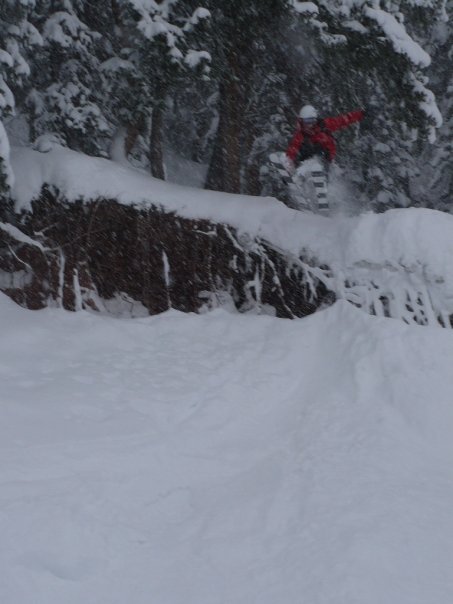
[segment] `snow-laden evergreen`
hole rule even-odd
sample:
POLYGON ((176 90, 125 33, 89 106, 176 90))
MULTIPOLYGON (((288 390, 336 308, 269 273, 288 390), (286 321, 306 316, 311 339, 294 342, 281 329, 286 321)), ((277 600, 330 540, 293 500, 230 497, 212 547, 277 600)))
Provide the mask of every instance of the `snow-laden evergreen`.
POLYGON ((4 120, 14 114, 16 106, 14 90, 21 90, 31 71, 30 64, 31 54, 30 49, 41 44, 42 39, 37 29, 28 19, 32 9, 35 4, 35 0, 5 0, 0 8, 0 200, 4 200, 7 193, 14 181, 14 177, 9 160, 9 141, 4 125, 4 120))
POLYGON ((34 17, 41 25, 43 44, 35 59, 32 85, 26 100, 27 113, 30 117, 30 133, 32 141, 36 143, 38 138, 56 134, 69 147, 99 154, 102 150, 102 138, 108 136, 109 126, 100 92, 104 87, 97 47, 100 43, 101 36, 81 20, 80 9, 76 2, 67 1, 59 3, 43 1, 36 6, 34 17))
POLYGON ((417 4, 404 2, 366 2, 361 0, 348 2, 318 2, 319 10, 311 22, 319 31, 320 48, 305 51, 314 63, 309 71, 310 85, 314 90, 308 98, 313 100, 322 99, 321 111, 328 115, 338 107, 343 110, 359 105, 368 110, 368 118, 355 133, 349 134, 345 150, 340 151, 338 161, 347 171, 348 179, 357 185, 356 195, 362 207, 383 208, 412 205, 415 201, 414 182, 419 173, 420 163, 417 159, 422 148, 435 141, 436 130, 442 123, 442 116, 427 77, 427 70, 431 63, 431 58, 427 50, 428 38, 418 35, 445 18, 445 2, 433 2, 417 4), (325 72, 320 74, 320 64, 325 72))
MULTIPOLYGON (((322 116, 333 115, 360 107, 367 111, 362 124, 341 136, 337 162, 354 188, 358 209, 381 209, 413 205, 449 207, 448 150, 449 93, 448 42, 451 36, 451 1, 418 2, 375 0, 297 2, 286 0, 255 0, 224 3, 217 0, 164 1, 102 0, 95 5, 84 0, 25 2, 8 0, 2 9, 1 99, 3 118, 15 108, 17 119, 6 123, 7 132, 14 138, 18 120, 22 125, 21 141, 39 146, 49 137, 77 150, 100 156, 123 157, 164 180, 168 175, 164 157, 177 148, 182 160, 201 162, 208 188, 264 195, 278 190, 269 171, 269 154, 285 150, 295 126, 295 116, 303 103, 314 103, 322 116), (436 133, 443 122, 444 126, 436 143, 436 133), (26 51, 34 43, 34 52, 26 51)), ((3 144, 4 180, 12 178, 3 144)))
MULTIPOLYGON (((453 148, 452 144, 453 106, 453 75, 450 67, 453 59, 453 33, 451 19, 447 21, 439 22, 433 30, 429 39, 429 50, 433 57, 433 62, 429 70, 432 87, 437 96, 443 119, 443 124, 439 131, 436 144, 431 148, 425 149, 421 157, 420 177, 415 182, 413 188, 413 194, 424 205, 450 211, 453 191, 453 148)), ((447 4, 447 15, 453 15, 453 4, 450 0, 447 4)))

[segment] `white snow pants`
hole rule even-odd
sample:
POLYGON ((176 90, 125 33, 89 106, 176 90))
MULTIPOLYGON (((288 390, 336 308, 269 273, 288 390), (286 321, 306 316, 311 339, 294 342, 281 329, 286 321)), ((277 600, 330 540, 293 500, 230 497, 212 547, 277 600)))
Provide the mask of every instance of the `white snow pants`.
POLYGON ((320 210, 328 210, 329 208, 327 196, 327 175, 325 171, 321 165, 320 168, 311 172, 311 176, 312 182, 315 188, 315 192, 319 211, 320 210))

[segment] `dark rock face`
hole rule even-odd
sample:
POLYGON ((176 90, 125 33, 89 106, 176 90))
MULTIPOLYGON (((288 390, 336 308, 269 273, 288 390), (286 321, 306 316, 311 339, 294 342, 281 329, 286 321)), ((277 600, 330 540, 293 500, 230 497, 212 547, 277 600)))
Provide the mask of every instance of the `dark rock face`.
POLYGON ((66 203, 49 190, 44 189, 39 200, 33 202, 33 211, 21 217, 19 227, 27 236, 41 244, 42 248, 0 230, 0 289, 21 305, 34 310, 48 306, 61 306, 71 311, 86 308, 105 310, 107 302, 119 294, 142 304, 152 315, 171 308, 186 312, 197 312, 206 307, 229 304, 239 310, 273 310, 277 316, 289 318, 305 316, 334 301, 335 295, 314 275, 309 264, 298 258, 290 258, 263 240, 241 238, 233 228, 203 220, 191 220, 154 208, 121 205, 114 200, 103 199, 66 203))

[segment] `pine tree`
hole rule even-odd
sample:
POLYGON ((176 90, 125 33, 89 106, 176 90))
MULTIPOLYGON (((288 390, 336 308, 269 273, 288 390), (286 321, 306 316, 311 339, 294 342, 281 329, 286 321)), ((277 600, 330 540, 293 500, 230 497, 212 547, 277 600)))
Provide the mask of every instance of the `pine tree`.
MULTIPOLYGON (((227 191, 258 194, 270 192, 266 169, 270 152, 286 149, 300 106, 308 102, 317 106, 322 115, 333 115, 359 107, 367 109, 366 121, 342 134, 338 159, 348 181, 356 184, 358 197, 366 207, 381 208, 425 202, 419 198, 434 193, 446 201, 451 193, 451 74, 446 57, 451 50, 451 26, 446 24, 443 42, 431 32, 445 9, 445 0, 318 0, 310 3, 291 0, 128 0, 5 0, 0 7, 0 120, 5 121, 15 108, 28 119, 31 140, 51 135, 74 149, 124 160, 129 154, 142 167, 149 166, 154 176, 165 177, 163 151, 167 139, 189 158, 209 163, 206 186, 227 191), (448 91, 441 105, 445 121, 435 148, 427 145, 441 119, 425 74, 431 75, 433 89, 441 94, 448 91), (423 193, 418 175, 430 165, 430 190, 423 193), (31 45, 40 43, 33 55, 29 51, 31 45), (436 58, 430 68, 430 53, 436 58)), ((8 139, 0 125, 0 187, 5 191, 13 178, 8 162, 8 139)))
POLYGON ((333 115, 361 107, 367 108, 367 119, 359 129, 355 127, 343 134, 339 160, 349 180, 355 181, 362 192, 362 201, 370 199, 372 208, 410 204, 411 185, 417 173, 417 156, 425 140, 432 139, 435 128, 440 124, 440 115, 425 75, 431 59, 418 42, 422 40, 421 32, 429 28, 443 9, 443 2, 435 0, 419 3, 400 1, 347 2, 327 0, 315 2, 229 2, 227 6, 222 2, 211 0, 209 7, 213 16, 213 30, 217 35, 211 42, 213 72, 218 92, 218 126, 207 179, 208 188, 259 193, 259 173, 266 189, 265 166, 269 152, 286 146, 298 109, 307 102, 317 105, 322 115, 333 115))
POLYGON ((30 72, 30 68, 27 55, 30 48, 41 43, 41 36, 35 27, 29 22, 28 17, 34 4, 33 0, 4 0, 0 6, 0 197, 5 199, 14 181, 14 177, 9 160, 10 147, 7 133, 3 122, 14 114, 16 103, 16 95, 19 94, 30 72))
POLYGON ((36 139, 43 136, 53 135, 72 148, 94 154, 102 154, 105 147, 105 139, 111 136, 111 126, 105 111, 103 92, 105 88, 105 79, 100 66, 103 58, 106 54, 104 39, 100 33, 90 27, 84 20, 86 8, 91 3, 81 0, 41 0, 34 13, 33 18, 40 28, 43 36, 43 44, 34 61, 33 86, 26 100, 30 120, 31 138, 36 139))
POLYGON ((237 0, 226 3, 216 0, 211 0, 209 6, 212 16, 212 26, 213 36, 210 47, 213 57, 213 73, 218 91, 218 125, 206 182, 208 188, 233 192, 244 190, 256 192, 258 180, 258 167, 255 160, 262 148, 256 140, 263 137, 264 127, 278 104, 282 83, 274 63, 279 59, 276 45, 281 39, 290 7, 287 0, 251 0, 245 3, 237 0))
POLYGON ((115 35, 110 37, 113 54, 101 67, 108 73, 108 90, 110 113, 116 118, 120 144, 124 146, 124 153, 116 147, 117 154, 126 156, 131 152, 138 137, 149 142, 148 161, 154 176, 164 179, 163 152, 163 116, 168 96, 177 80, 196 67, 202 68, 210 58, 207 52, 198 47, 192 33, 209 15, 208 11, 196 3, 164 0, 158 3, 150 0, 117 0, 115 4, 115 35))
MULTIPOLYGON (((417 183, 417 194, 419 204, 447 211, 453 212, 452 198, 453 194, 453 77, 451 66, 453 59, 453 22, 446 17, 432 30, 429 43, 433 60, 429 71, 430 83, 438 99, 443 121, 435 144, 426 146, 421 156, 420 167, 420 178, 417 183)), ((449 0, 446 9, 446 15, 453 15, 453 1, 449 0)))
POLYGON ((409 205, 411 201, 411 184, 417 176, 417 159, 424 140, 433 139, 435 129, 442 121, 432 93, 427 86, 426 70, 430 63, 430 57, 418 42, 420 30, 429 29, 443 10, 443 2, 414 3, 405 1, 349 2, 323 0, 318 2, 318 14, 311 24, 317 31, 316 41, 313 53, 316 59, 305 80, 304 95, 317 103, 322 113, 342 112, 358 107, 367 108, 368 114, 358 137, 356 128, 342 135, 342 147, 348 153, 340 152, 338 161, 345 169, 348 180, 355 181, 362 194, 362 204, 371 203, 371 207, 380 208, 409 205))

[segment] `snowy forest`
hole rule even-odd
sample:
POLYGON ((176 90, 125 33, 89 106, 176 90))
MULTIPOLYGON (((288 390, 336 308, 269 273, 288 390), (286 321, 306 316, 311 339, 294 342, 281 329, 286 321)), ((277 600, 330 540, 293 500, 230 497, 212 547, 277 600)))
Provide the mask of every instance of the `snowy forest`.
POLYGON ((212 190, 259 195, 275 193, 269 169, 269 154, 285 149, 294 128, 299 107, 306 102, 317 106, 321 115, 333 115, 357 108, 367 111, 363 124, 342 135, 338 162, 359 211, 415 206, 449 210, 452 190, 451 146, 452 94, 452 23, 447 17, 453 6, 450 0, 323 0, 305 3, 294 0, 76 0, 3 0, 0 10, 0 122, 1 193, 6 201, 15 176, 9 162, 9 144, 29 145, 41 151, 50 141, 90 155, 127 161, 161 179, 169 179, 165 158, 175 154, 198 165, 198 184, 212 190))
MULTIPOLYGON (((298 124, 301 106, 313 105, 321 118, 360 111, 361 120, 337 135, 338 152, 330 170, 329 192, 333 215, 369 217, 383 215, 377 227, 382 232, 392 209, 429 209, 451 212, 452 37, 450 0, 364 0, 301 2, 294 0, 206 1, 186 0, 4 0, 0 10, 0 288, 20 304, 35 309, 56 305, 72 310, 87 308, 112 312, 144 306, 151 314, 171 308, 190 312, 229 304, 241 311, 270 308, 281 317, 301 317, 341 297, 375 314, 404 317, 419 323, 450 325, 450 302, 446 301, 444 271, 425 272, 426 259, 416 261, 417 284, 398 260, 404 283, 395 294, 393 276, 355 270, 360 262, 372 268, 376 248, 392 266, 391 252, 376 243, 368 252, 354 249, 350 266, 320 240, 314 244, 309 212, 281 213, 275 199, 292 208, 290 186, 271 158, 283 156, 298 124), (424 290, 427 279, 437 293, 429 294, 424 290)), ((408 213, 405 218, 418 225, 421 215, 408 213)), ((423 237, 431 231, 429 214, 423 237)), ((345 232, 356 233, 350 220, 345 232)), ((337 237, 341 230, 330 224, 337 237)))
POLYGON ((0 0, 0 604, 453 604, 453 0, 0 0), (301 157, 308 140, 315 156, 301 157))

